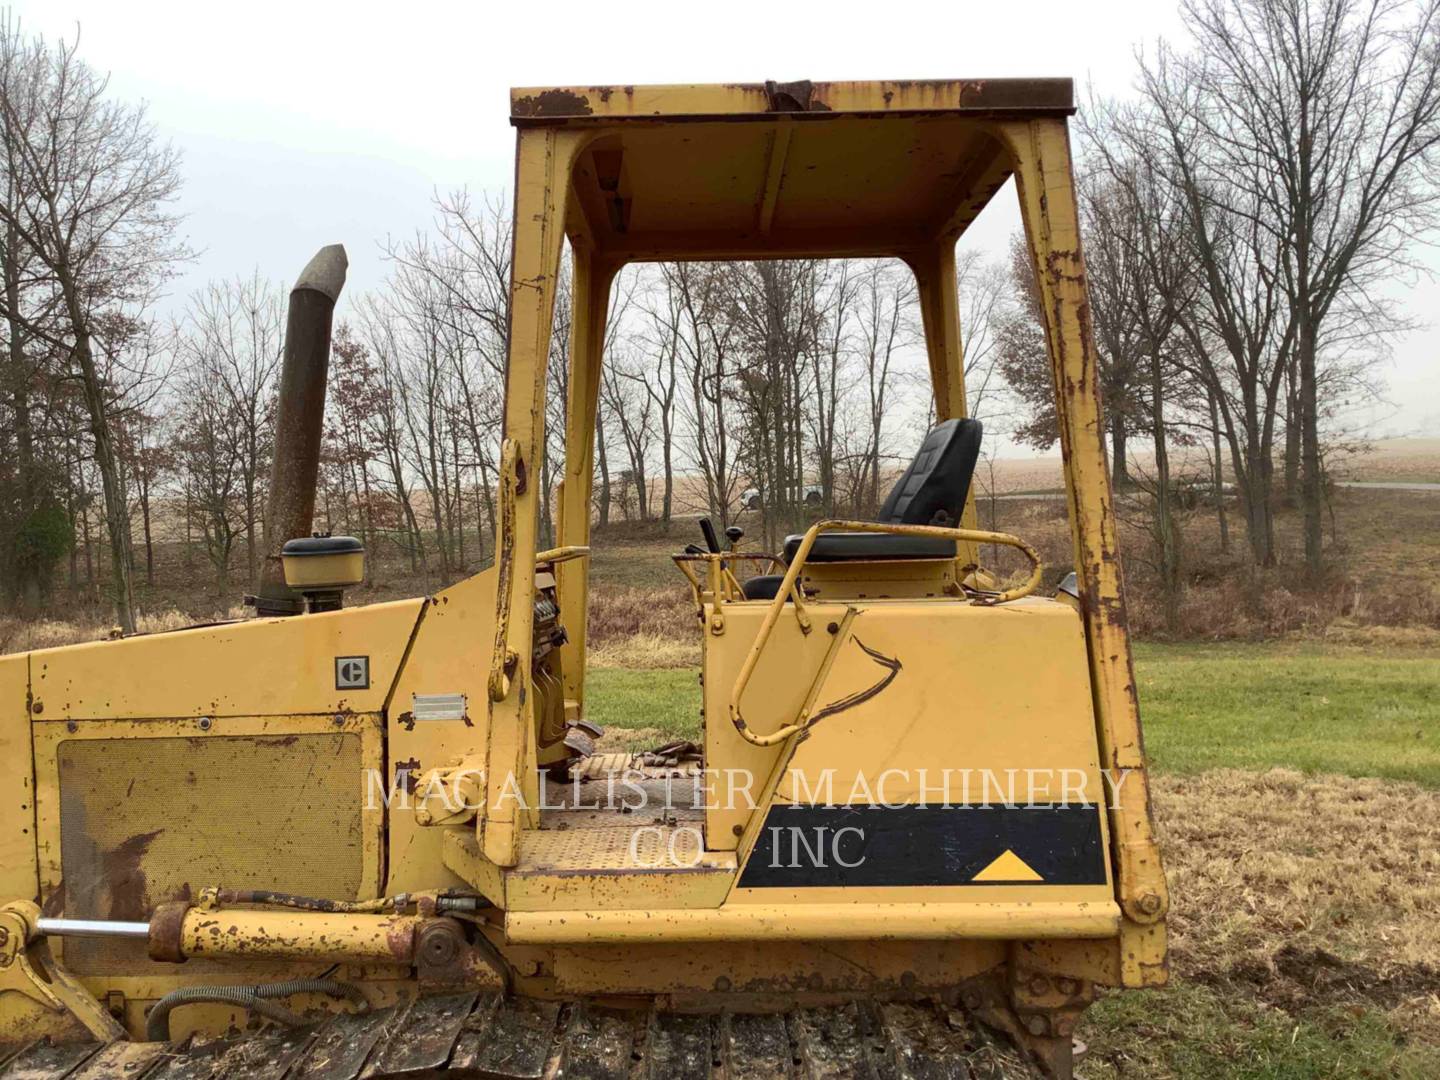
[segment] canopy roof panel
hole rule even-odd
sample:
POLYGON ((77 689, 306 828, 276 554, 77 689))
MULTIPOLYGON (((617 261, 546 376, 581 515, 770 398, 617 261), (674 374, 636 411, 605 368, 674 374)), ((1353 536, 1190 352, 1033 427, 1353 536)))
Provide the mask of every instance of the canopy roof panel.
POLYGON ((901 255, 958 236, 1010 175, 1009 156, 988 130, 994 122, 1073 113, 1073 86, 1068 78, 672 86, 525 88, 512 91, 512 123, 523 128, 543 126, 585 129, 590 138, 574 170, 567 227, 602 252, 629 259, 901 255))

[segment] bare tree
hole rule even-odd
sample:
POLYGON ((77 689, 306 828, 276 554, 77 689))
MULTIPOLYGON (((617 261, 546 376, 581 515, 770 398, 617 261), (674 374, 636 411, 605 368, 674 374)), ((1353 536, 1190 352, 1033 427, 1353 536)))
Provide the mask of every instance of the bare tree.
POLYGON ((705 490, 704 510, 729 526, 743 485, 734 429, 739 409, 734 399, 733 381, 738 364, 735 326, 727 302, 723 268, 715 264, 678 263, 660 267, 665 289, 678 298, 680 362, 686 388, 680 400, 681 427, 690 450, 688 463, 699 471, 705 490))
POLYGON ((435 199, 437 215, 433 238, 422 232, 404 246, 389 245, 389 257, 398 264, 432 278, 441 295, 438 310, 449 326, 455 345, 451 355, 470 470, 477 503, 477 521, 483 521, 493 535, 495 527, 494 479, 498 465, 500 418, 510 299, 511 215, 504 197, 486 195, 477 201, 463 189, 435 199))
POLYGON ((976 249, 957 253, 956 274, 967 411, 970 416, 985 420, 990 418, 997 406, 998 390, 1001 382, 1000 363, 1003 355, 999 331, 1003 311, 1012 282, 1008 267, 1003 260, 995 261, 976 249))
POLYGON ((1176 493, 1170 462, 1171 427, 1167 414, 1171 402, 1189 388, 1184 366, 1174 359, 1186 346, 1177 327, 1182 312, 1190 308, 1196 287, 1194 268, 1184 241, 1185 215, 1173 189, 1140 162, 1119 158, 1101 144, 1098 154, 1105 169, 1082 189, 1093 242, 1087 246, 1087 266, 1101 267, 1100 280, 1114 291, 1105 304, 1114 310, 1111 317, 1131 338, 1136 360, 1148 383, 1148 433, 1154 450, 1153 511, 1149 520, 1167 629, 1177 629, 1183 581, 1181 570, 1181 533, 1175 506, 1176 493))
MULTIPOLYGON (((1296 378, 1307 569, 1318 575, 1322 560, 1321 368, 1339 309, 1364 314, 1371 336, 1395 330, 1386 307, 1372 302, 1373 285, 1409 262, 1408 249, 1415 235, 1434 226, 1440 191, 1433 173, 1440 134, 1440 52, 1435 43, 1440 4, 1432 0, 1185 0, 1182 9, 1195 40, 1194 52, 1181 54, 1164 46, 1141 78, 1173 176, 1186 193, 1210 285, 1214 318, 1250 394, 1264 386, 1264 421, 1247 423, 1246 464, 1270 450, 1277 396, 1293 362, 1296 378), (1240 285, 1234 278, 1241 271, 1261 284, 1240 285), (1245 259, 1226 258, 1238 246, 1245 259)), ((1274 558, 1268 547, 1255 553, 1266 563, 1274 558)), ((1267 492, 1270 469, 1260 461, 1267 492)))
POLYGON ((229 592, 231 559, 237 541, 244 531, 243 489, 240 476, 244 446, 235 422, 232 402, 209 370, 197 364, 188 370, 178 391, 182 407, 175 444, 179 458, 189 524, 198 532, 213 570, 217 596, 224 598, 229 592))
MULTIPOLYGON (((631 378, 637 378, 652 407, 657 421, 661 455, 662 481, 660 520, 669 523, 673 508, 677 393, 679 389, 682 322, 684 299, 682 294, 666 286, 663 279, 647 274, 640 307, 649 325, 642 339, 653 355, 648 371, 638 375, 621 372, 631 378)), ((612 327, 623 319, 623 310, 611 312, 612 327)))
POLYGON ((177 218, 170 208, 180 189, 179 154, 158 140, 143 107, 107 100, 107 82, 77 58, 75 42, 19 42, 19 25, 6 21, 0 31, 0 127, 9 198, 0 203, 0 224, 14 244, 24 245, 54 291, 61 322, 34 318, 29 310, 5 313, 20 320, 26 331, 61 351, 82 389, 95 463, 101 479, 109 538, 112 594, 118 623, 128 633, 135 629, 127 505, 110 418, 111 392, 104 383, 97 355, 106 315, 144 308, 184 252, 176 240, 177 218))
MULTIPOLYGON (((1098 202, 1087 188, 1096 181, 1083 173, 1078 182, 1082 230, 1087 244, 1087 273, 1105 424, 1109 434, 1112 484, 1118 489, 1129 484, 1128 438, 1143 428, 1144 364, 1140 362, 1135 324, 1128 303, 1137 284, 1131 264, 1119 257, 1107 258, 1096 246, 1108 239, 1092 217, 1098 202)), ((1025 406, 1026 418, 1015 428, 1017 437, 1038 449, 1051 449, 1059 438, 1055 401, 1056 391, 1045 336, 1045 324, 1030 254, 1022 236, 1012 238, 1010 257, 1012 299, 996 315, 997 362, 1008 385, 1025 406)))
POLYGON ((426 564, 426 547, 414 503, 412 478, 406 464, 407 428, 405 413, 404 376, 399 344, 383 303, 373 296, 364 298, 360 306, 359 322, 364 336, 363 344, 373 365, 373 408, 366 426, 367 441, 378 452, 377 486, 389 496, 399 508, 402 527, 401 545, 409 561, 412 572, 426 564))
POLYGON ((1198 86, 1173 54, 1165 50, 1141 72, 1146 107, 1111 113, 1108 136, 1124 146, 1125 153, 1175 188, 1186 215, 1184 236, 1198 271, 1203 302, 1180 313, 1179 326, 1187 339, 1195 376, 1215 402, 1244 506, 1251 557, 1258 567, 1276 562, 1272 486, 1278 409, 1285 373, 1295 342, 1278 273, 1285 241, 1262 221, 1262 209, 1241 190, 1229 187, 1230 179, 1205 147, 1198 86))
POLYGON ((251 589, 259 587, 258 531, 261 521, 262 484, 268 472, 273 426, 275 382, 283 352, 283 303, 281 291, 255 272, 248 278, 212 283, 190 298, 184 330, 193 365, 214 381, 236 434, 238 479, 243 506, 240 528, 244 535, 247 580, 251 589))
POLYGON ((780 529, 798 529, 803 518, 808 454, 804 420, 814 386, 806 359, 815 347, 823 318, 820 279, 822 268, 815 260, 727 263, 723 276, 728 313, 735 326, 733 341, 741 361, 733 385, 744 423, 740 430, 740 453, 763 503, 766 546, 777 547, 780 529))
MULTIPOLYGON (((830 264, 820 264, 807 282, 814 291, 811 303, 815 310, 812 332, 815 337, 809 348, 811 386, 802 406, 802 416, 806 417, 822 508, 826 516, 833 516, 836 503, 836 458, 842 413, 850 388, 847 375, 851 359, 850 325, 859 281, 855 268, 846 260, 830 264)), ((802 483, 802 500, 810 500, 810 486, 802 483)))
POLYGON ((876 260, 869 263, 862 272, 856 301, 860 364, 863 375, 865 427, 866 438, 861 452, 868 481, 862 506, 873 513, 880 505, 881 466, 885 441, 884 424, 891 404, 897 350, 903 346, 907 312, 914 300, 913 278, 906 272, 887 262, 876 260))
POLYGON ((600 393, 615 429, 619 433, 627 462, 621 494, 622 511, 629 517, 629 501, 633 491, 637 517, 644 522, 652 517, 649 462, 657 432, 657 398, 646 383, 643 353, 622 348, 610 351, 602 368, 600 393))

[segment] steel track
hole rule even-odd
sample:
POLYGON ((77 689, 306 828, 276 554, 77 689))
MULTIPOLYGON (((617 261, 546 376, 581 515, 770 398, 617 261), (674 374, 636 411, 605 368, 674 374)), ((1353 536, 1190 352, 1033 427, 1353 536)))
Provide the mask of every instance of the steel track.
POLYGON ((217 1080, 240 1077, 273 1080, 378 1080, 427 1077, 483 1077, 501 1080, 557 1080, 562 1077, 602 1080, 742 1080, 870 1078, 874 1080, 1008 1080, 1035 1076, 1021 1055, 961 1011, 935 1001, 865 1003, 764 1014, 694 1014, 605 1008, 473 992, 428 997, 368 1013, 336 1015, 308 1027, 267 1027, 253 1033, 201 1042, 52 1045, 44 1040, 14 1051, 0 1069, 2 1080, 217 1080))

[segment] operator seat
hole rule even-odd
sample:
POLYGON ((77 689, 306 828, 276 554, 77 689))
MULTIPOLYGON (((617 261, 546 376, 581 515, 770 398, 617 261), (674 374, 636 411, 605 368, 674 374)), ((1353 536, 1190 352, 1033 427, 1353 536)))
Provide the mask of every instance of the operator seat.
MULTIPOLYGON (((980 450, 983 427, 978 419, 949 419, 935 426, 926 436, 908 468, 893 487, 877 515, 877 521, 896 524, 955 526, 963 510, 980 450)), ((807 558, 807 562, 865 561, 954 558, 956 542, 941 538, 875 533, 834 533, 820 533, 807 558)), ((761 575, 743 583, 746 600, 773 599, 783 581, 783 575, 761 575)), ((804 536, 797 533, 786 538, 782 555, 787 563, 794 560, 804 536)))

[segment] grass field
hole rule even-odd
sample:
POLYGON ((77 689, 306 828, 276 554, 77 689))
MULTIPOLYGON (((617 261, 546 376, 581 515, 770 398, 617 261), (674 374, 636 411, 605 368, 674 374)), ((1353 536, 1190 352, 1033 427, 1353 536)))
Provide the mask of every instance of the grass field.
MULTIPOLYGON (((1309 643, 1292 645, 1140 645, 1136 663, 1149 758, 1154 768, 1186 774, 1219 767, 1258 769, 1283 766, 1306 772, 1403 779, 1440 789, 1440 651, 1403 649, 1384 656, 1354 648, 1309 643)), ((700 688, 692 668, 648 670, 608 668, 592 671, 588 677, 590 717, 605 726, 653 728, 669 736, 694 738, 699 730, 700 688)))
MULTIPOLYGON (((1089 1047, 1078 1068, 1085 1080, 1122 1077, 1429 1078, 1440 1076, 1440 774, 1440 649, 1376 650, 1312 643, 1140 645, 1136 661, 1157 818, 1171 887, 1172 985, 1160 991, 1111 993, 1090 1010, 1079 1035, 1089 1047)), ((610 666, 589 676, 590 716, 618 730, 617 743, 697 736, 700 690, 693 667, 644 670, 610 666)))

